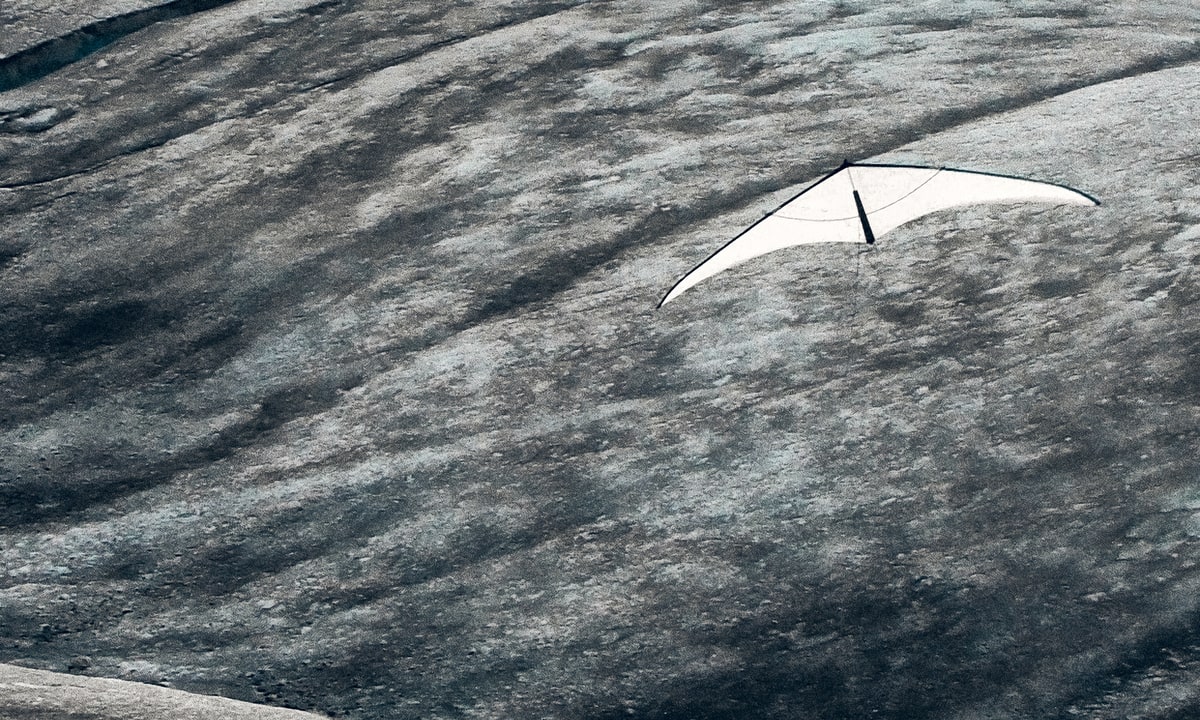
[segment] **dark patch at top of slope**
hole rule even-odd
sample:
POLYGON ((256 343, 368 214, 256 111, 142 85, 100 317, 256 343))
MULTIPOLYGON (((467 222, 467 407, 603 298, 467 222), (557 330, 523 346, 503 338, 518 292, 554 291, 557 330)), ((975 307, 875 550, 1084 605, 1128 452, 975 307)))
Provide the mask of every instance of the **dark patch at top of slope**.
POLYGON ((235 0, 175 0, 165 4, 101 20, 81 27, 71 32, 26 49, 0 60, 0 92, 11 90, 36 81, 64 67, 80 60, 124 37, 156 23, 210 10, 230 3, 235 0))

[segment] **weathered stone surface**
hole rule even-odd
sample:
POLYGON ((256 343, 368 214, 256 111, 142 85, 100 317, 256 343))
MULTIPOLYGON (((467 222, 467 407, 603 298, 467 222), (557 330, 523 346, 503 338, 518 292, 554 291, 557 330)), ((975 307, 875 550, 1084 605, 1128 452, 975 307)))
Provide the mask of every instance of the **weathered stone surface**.
MULTIPOLYGON (((49 2, 34 0, 7 4, 0 11, 0 21, 6 32, 0 40, 0 93, 33 82, 68 65, 79 61, 121 39, 152 25, 201 12, 230 3, 235 0, 172 0, 168 2, 113 0, 106 2, 49 2)), ((96 62, 98 68, 107 67, 107 61, 103 58, 96 62)))
POLYGON ((79 676, 0 664, 0 712, 6 720, 157 720, 164 718, 181 720, 317 720, 321 715, 270 707, 218 697, 204 696, 163 687, 117 680, 79 676))
POLYGON ((855 3, 564 2, 441 4, 350 2, 237 3, 148 26, 63 69, 0 95, 0 495, 0 659, 362 718, 450 717, 1182 718, 1199 708, 1197 376, 1197 313, 1199 22, 1191 3, 931 2, 879 9, 855 3), (1026 175, 1079 187, 1103 200, 1102 208, 990 207, 937 215, 888 234, 873 250, 818 246, 769 256, 705 282, 659 313, 653 305, 674 280, 727 238, 846 157, 923 162, 1026 175))
POLYGON ((0 38, 0 59, 6 59, 34 47, 71 34, 93 24, 163 4, 154 0, 11 0, 0 7, 0 25, 6 30, 0 38))

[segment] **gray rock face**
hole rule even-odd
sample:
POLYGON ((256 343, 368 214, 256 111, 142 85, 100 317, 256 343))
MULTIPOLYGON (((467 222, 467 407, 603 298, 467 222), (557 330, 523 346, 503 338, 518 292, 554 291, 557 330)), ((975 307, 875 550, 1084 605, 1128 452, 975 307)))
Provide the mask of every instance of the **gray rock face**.
POLYGON ((0 664, 0 711, 7 720, 157 720, 162 717, 180 720, 314 720, 325 716, 243 702, 225 698, 204 696, 172 689, 125 681, 65 674, 0 664))
MULTIPOLYGON (((12 28, 0 42, 0 92, 35 81, 65 66, 78 61, 129 35, 154 24, 197 13, 229 3, 233 0, 178 0, 162 3, 145 0, 138 2, 111 0, 107 2, 50 2, 35 0, 25 7, 15 4, 0 13, 7 29, 12 28)), ((101 60, 99 64, 102 68, 107 61, 101 60)))
MULTIPOLYGON (((0 58, 11 85, 0 102, 0 661, 131 680, 353 718, 865 718, 1186 717, 1200 712, 1200 526, 1197 281, 1200 22, 1192 3, 931 2, 879 9, 866 3, 552 2, 470 4, 246 0, 154 21, 39 79, 0 58), (817 245, 770 255, 706 281, 658 313, 652 308, 672 282, 721 243, 846 157, 992 170, 1073 185, 1103 200, 1102 208, 982 207, 931 216, 886 235, 872 250, 817 245)), ((5 59, 92 24, 148 9, 114 2, 99 19, 54 15, 44 3, 7 4, 5 59)))

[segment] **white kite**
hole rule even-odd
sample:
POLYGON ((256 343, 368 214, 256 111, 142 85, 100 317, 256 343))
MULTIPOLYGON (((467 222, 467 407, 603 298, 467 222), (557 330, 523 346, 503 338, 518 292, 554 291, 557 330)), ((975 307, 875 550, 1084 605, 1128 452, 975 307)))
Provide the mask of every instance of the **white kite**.
POLYGON ((659 308, 697 283, 746 260, 793 245, 820 242, 845 242, 873 244, 877 238, 905 223, 931 213, 958 206, 985 203, 1035 202, 1099 206, 1097 199, 1066 186, 991 173, 921 166, 845 162, 842 166, 804 190, 742 232, 680 279, 660 301, 659 308))

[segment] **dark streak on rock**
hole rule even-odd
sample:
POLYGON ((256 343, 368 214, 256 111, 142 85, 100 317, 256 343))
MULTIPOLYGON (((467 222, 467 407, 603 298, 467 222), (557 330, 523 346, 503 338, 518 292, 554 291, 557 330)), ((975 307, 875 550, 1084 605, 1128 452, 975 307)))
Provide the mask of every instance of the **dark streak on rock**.
POLYGON ((159 461, 147 461, 143 458, 123 456, 118 448, 95 454, 81 453, 77 467, 58 472, 59 482, 47 483, 44 477, 34 476, 0 485, 0 526, 14 527, 64 518, 93 506, 110 503, 119 498, 170 481, 176 474, 210 465, 260 440, 285 424, 298 418, 318 414, 334 406, 342 392, 360 384, 363 377, 351 368, 332 375, 296 382, 276 390, 262 399, 254 415, 219 432, 202 445, 159 461))
MULTIPOLYGON (((415 60, 431 52, 557 13, 575 6, 574 2, 552 2, 504 17, 492 24, 463 33, 429 42, 407 52, 364 65, 356 65, 349 71, 332 78, 292 88, 285 95, 266 97, 251 103, 236 117, 248 117, 265 111, 291 98, 318 90, 341 89, 370 74, 415 60)), ((21 189, 65 180, 96 171, 124 158, 165 145, 174 140, 198 131, 215 123, 231 119, 228 115, 192 120, 173 120, 182 113, 170 110, 166 116, 173 118, 172 124, 149 137, 133 141, 125 140, 128 145, 97 159, 87 158, 95 153, 94 148, 79 148, 69 153, 65 167, 53 174, 20 181, 0 184, 0 189, 21 189), (78 156, 86 159, 80 164, 78 156)), ((325 2, 308 10, 324 8, 338 3, 325 2)), ((64 112, 59 120, 69 117, 70 113, 64 112)), ((0 78, 4 66, 0 60, 0 78)), ((208 5, 216 0, 207 0, 208 5)))
POLYGON ((354 81, 371 74, 412 61, 434 51, 460 44, 464 42, 570 9, 576 6, 578 2, 552 2, 546 5, 538 5, 535 12, 525 12, 506 17, 490 25, 474 29, 469 33, 456 34, 430 42, 406 53, 389 57, 384 61, 372 64, 304 88, 298 91, 302 93, 325 88, 339 88, 347 86, 354 81))
POLYGON ((651 212, 629 229, 603 242, 595 242, 587 247, 556 255, 547 262, 517 275, 514 279, 484 298, 477 310, 463 321, 466 327, 508 315, 529 304, 545 301, 573 285, 576 280, 613 259, 629 248, 648 242, 686 223, 697 222, 719 213, 709 202, 713 202, 724 208, 742 202, 764 188, 758 183, 732 201, 728 198, 708 198, 697 204, 706 211, 684 209, 662 210, 651 212))
POLYGON ((901 130, 885 140, 863 148, 859 157, 865 157, 885 152, 901 145, 909 144, 927 136, 943 132, 987 117, 1017 110, 1037 104, 1074 91, 1183 66, 1200 61, 1200 42, 1193 41, 1188 47, 1175 52, 1149 58, 1126 67, 1096 76, 1085 77, 1053 85, 1048 88, 992 99, 978 105, 961 108, 951 108, 934 113, 909 128, 901 130))
MULTIPOLYGON (((1098 663, 1090 667, 1080 687, 1090 690, 1067 699, 1062 705, 1070 708, 1103 706, 1105 696, 1119 696, 1125 685, 1159 677, 1174 669, 1192 664, 1200 657, 1200 612, 1194 612, 1175 623, 1167 625, 1147 634, 1122 656, 1098 663)), ((1196 717, 1195 711, 1200 708, 1200 698, 1183 701, 1181 707, 1172 712, 1153 716, 1162 720, 1183 720, 1196 717)), ((1064 718, 1075 717, 1077 713, 1065 711, 1053 717, 1064 718)))

